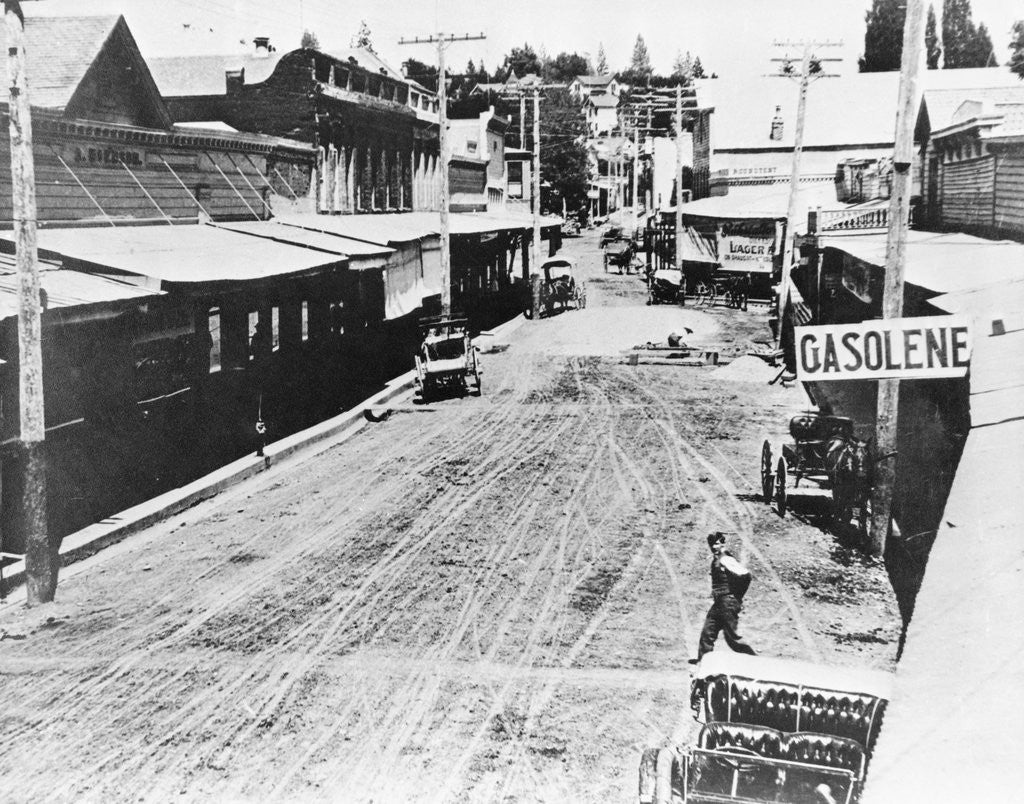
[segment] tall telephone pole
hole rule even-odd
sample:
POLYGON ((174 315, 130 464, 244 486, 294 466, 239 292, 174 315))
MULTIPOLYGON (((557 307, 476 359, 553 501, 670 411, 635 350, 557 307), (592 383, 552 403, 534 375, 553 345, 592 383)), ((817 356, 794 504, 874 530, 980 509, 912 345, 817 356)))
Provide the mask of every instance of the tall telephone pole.
POLYGON ((675 269, 680 272, 682 293, 684 300, 686 290, 685 283, 682 278, 682 239, 683 221, 682 198, 683 161, 682 126, 682 85, 676 86, 675 105, 676 189, 675 226, 675 269))
MULTIPOLYGON (((795 239, 795 226, 798 213, 798 197, 800 170, 806 114, 806 102, 809 84, 812 78, 836 76, 819 71, 812 75, 812 64, 828 61, 837 61, 841 59, 815 59, 813 53, 815 48, 840 46, 842 42, 802 42, 803 52, 799 77, 799 92, 788 205, 781 280, 779 289, 777 343, 781 343, 783 328, 783 318, 789 294, 790 277, 795 239)), ((783 62, 787 65, 792 65, 788 58, 772 59, 783 62)), ((777 46, 791 46, 791 43, 776 43, 777 46)), ((789 77, 789 73, 783 72, 782 77, 789 77)))
POLYGON ((638 188, 639 144, 639 126, 635 125, 633 130, 634 140, 632 174, 632 231, 633 235, 637 231, 639 219, 637 202, 638 188))
POLYGON ((11 164, 19 307, 18 323, 19 343, 20 439, 24 462, 23 518, 25 530, 25 548, 27 603, 31 605, 53 601, 59 564, 57 550, 51 547, 47 524, 47 481, 44 449, 45 429, 41 342, 41 321, 36 222, 36 207, 32 129, 24 47, 24 18, 18 0, 4 0, 8 57, 11 164))
POLYGON ((535 87, 533 91, 533 155, 534 167, 532 175, 533 183, 533 235, 531 261, 531 271, 535 272, 539 271, 540 265, 541 236, 540 207, 541 200, 540 193, 540 138, 539 115, 540 98, 539 89, 535 87))
POLYGON ((482 40, 486 38, 482 33, 478 35, 458 35, 439 33, 429 37, 399 40, 400 45, 437 43, 439 120, 439 147, 441 168, 440 255, 442 278, 441 305, 443 317, 451 317, 451 276, 449 206, 449 157, 447 145, 447 108, 445 54, 446 47, 456 41, 482 40))
MULTIPOLYGON (((902 318, 904 290, 903 281, 906 240, 910 213, 911 172, 914 144, 914 129, 921 96, 920 77, 924 69, 924 13, 923 0, 907 0, 895 134, 893 187, 890 198, 882 311, 883 319, 902 318)), ((896 476, 895 452, 897 447, 899 379, 884 379, 879 381, 876 409, 876 446, 878 455, 883 457, 877 465, 873 492, 870 536, 872 553, 879 556, 884 553, 891 521, 891 505, 896 476)))

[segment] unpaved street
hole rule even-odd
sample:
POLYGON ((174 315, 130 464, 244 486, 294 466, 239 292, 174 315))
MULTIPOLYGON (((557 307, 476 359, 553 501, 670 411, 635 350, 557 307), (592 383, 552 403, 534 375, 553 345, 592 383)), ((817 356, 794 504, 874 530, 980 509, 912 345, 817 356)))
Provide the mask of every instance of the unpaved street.
POLYGON ((783 521, 759 500, 758 453, 765 435, 781 443, 789 416, 805 403, 799 389, 736 381, 730 368, 626 365, 621 350, 690 326, 689 340, 739 355, 766 332, 766 312, 644 306, 644 286, 633 276, 604 275, 592 232, 565 249, 581 255, 588 278, 588 309, 527 323, 508 338, 508 349, 483 354, 483 395, 404 408, 317 456, 276 468, 98 557, 60 586, 57 603, 31 612, 9 608, 0 615, 1 776, 7 801, 193 801, 562 802, 632 801, 641 749, 690 735, 689 664, 709 599, 707 532, 725 530, 755 576, 741 622, 749 641, 762 653, 862 666, 892 666, 899 620, 884 570, 814 525, 822 500, 811 496, 783 521))

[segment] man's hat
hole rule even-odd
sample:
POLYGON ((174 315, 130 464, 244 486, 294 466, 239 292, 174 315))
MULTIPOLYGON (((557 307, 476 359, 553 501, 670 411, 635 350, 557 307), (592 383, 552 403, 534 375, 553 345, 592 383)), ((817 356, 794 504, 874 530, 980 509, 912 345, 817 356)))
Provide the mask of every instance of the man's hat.
POLYGON ((713 546, 715 543, 726 540, 725 534, 720 531, 710 533, 707 537, 707 540, 709 547, 713 546))

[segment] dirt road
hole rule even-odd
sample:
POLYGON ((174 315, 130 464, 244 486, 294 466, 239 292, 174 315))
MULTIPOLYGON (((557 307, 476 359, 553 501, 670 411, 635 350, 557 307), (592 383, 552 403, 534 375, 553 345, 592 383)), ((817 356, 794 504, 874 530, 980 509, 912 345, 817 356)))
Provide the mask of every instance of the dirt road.
POLYGON ((567 243, 589 273, 588 309, 524 324, 504 350, 484 355, 484 394, 400 411, 314 458, 277 468, 111 550, 62 583, 53 606, 0 613, 0 695, 4 727, 0 755, 5 801, 631 801, 642 747, 688 737, 688 665, 709 600, 707 532, 724 529, 754 574, 741 625, 760 652, 862 666, 892 666, 899 618, 884 572, 812 524, 821 500, 807 497, 798 516, 781 520, 758 500, 757 453, 766 434, 781 442, 788 415, 805 403, 798 390, 735 380, 739 370, 624 364, 621 349, 690 327, 689 340, 742 354, 751 338, 764 337, 765 312, 645 307, 643 285, 634 277, 603 274, 594 235, 567 243))

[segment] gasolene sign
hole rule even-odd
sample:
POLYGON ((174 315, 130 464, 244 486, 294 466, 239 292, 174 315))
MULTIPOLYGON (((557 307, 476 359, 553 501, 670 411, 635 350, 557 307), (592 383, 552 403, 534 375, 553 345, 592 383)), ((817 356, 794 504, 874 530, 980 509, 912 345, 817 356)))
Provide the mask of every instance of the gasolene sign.
POLYGON ((969 321, 956 315, 870 321, 857 324, 802 327, 795 328, 795 337, 798 378, 803 381, 898 378, 915 379, 965 376, 969 365, 972 345, 969 321))

